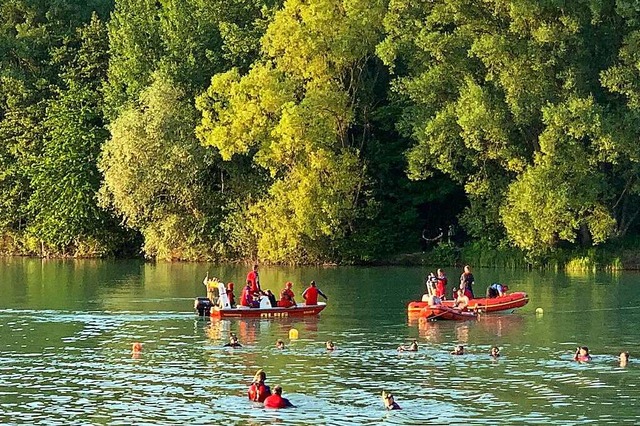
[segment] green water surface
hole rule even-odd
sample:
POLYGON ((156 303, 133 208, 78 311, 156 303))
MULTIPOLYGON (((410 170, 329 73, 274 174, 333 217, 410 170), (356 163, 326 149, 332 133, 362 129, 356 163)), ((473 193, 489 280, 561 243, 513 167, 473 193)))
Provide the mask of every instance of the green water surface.
MULTIPOLYGON (((476 269, 476 293, 482 293, 492 281, 507 282, 512 290, 527 291, 532 302, 513 313, 491 314, 469 322, 408 322, 406 304, 420 296, 427 270, 423 268, 289 268, 261 267, 262 286, 279 292, 285 281, 293 281, 297 296, 312 278, 329 297, 329 305, 319 318, 304 319, 209 321, 193 316, 193 298, 204 294, 202 279, 206 273, 239 283, 244 280, 248 267, 199 264, 151 264, 134 261, 43 261, 35 259, 1 259, 0 264, 0 424, 125 424, 320 424, 341 425, 380 424, 631 424, 640 422, 640 277, 638 273, 568 275, 563 273, 476 269), (270 411, 248 401, 245 393, 257 368, 267 371, 269 385, 281 384, 296 409, 270 411), (588 345, 594 358, 590 364, 578 364, 571 359, 577 345, 588 345), (403 410, 386 412, 381 404, 381 390, 392 391, 403 410), (397 352, 397 346, 417 338, 421 349, 415 353, 397 352), (240 349, 223 348, 229 332, 235 332, 244 346, 240 349), (616 356, 624 349, 632 353, 629 366, 620 368, 616 356), (137 340, 145 345, 140 357, 132 357, 130 345, 137 340), (448 354, 455 344, 464 344, 468 354, 458 357, 448 354), (499 345, 502 355, 497 361, 488 356, 491 345, 499 345), (328 353, 323 346, 328 339, 336 343, 338 350, 328 353), (290 328, 299 330, 299 340, 288 340, 290 328), (287 348, 278 351, 274 345, 277 339, 285 340, 287 348), (545 314, 534 313, 539 306, 545 314)), ((450 281, 457 281, 460 270, 450 269, 450 281)))

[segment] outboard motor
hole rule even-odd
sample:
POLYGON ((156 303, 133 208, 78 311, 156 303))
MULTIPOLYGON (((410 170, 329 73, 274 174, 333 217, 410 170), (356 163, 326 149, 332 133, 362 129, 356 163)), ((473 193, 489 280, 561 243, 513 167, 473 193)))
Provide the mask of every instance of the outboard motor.
POLYGON ((194 308, 197 312, 199 316, 210 316, 211 309, 213 305, 211 300, 205 297, 197 297, 194 302, 194 308))

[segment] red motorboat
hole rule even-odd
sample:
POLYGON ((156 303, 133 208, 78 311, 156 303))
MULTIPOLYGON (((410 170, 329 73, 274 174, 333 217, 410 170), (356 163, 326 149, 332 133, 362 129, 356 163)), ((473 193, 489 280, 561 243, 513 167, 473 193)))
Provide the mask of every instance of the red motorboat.
MULTIPOLYGON (((285 308, 281 307, 274 307, 266 296, 260 297, 260 306, 255 308, 243 306, 231 307, 225 288, 224 283, 216 281, 212 283, 212 289, 210 297, 199 297, 195 299, 194 307, 199 316, 209 316, 217 319, 240 318, 265 318, 263 319, 316 316, 326 307, 326 303, 320 301, 317 305, 298 304, 294 306, 285 308)), ((208 281, 205 277, 205 286, 208 281)))
POLYGON ((251 308, 247 307, 225 308, 221 308, 217 306, 213 306, 210 311, 211 318, 221 319, 236 318, 260 318, 264 319, 297 317, 312 316, 316 316, 326 307, 326 303, 318 301, 318 305, 313 305, 299 304, 293 307, 285 308, 279 307, 251 308))
POLYGON ((419 316, 428 320, 472 320, 477 318, 478 314, 473 311, 462 311, 462 310, 441 305, 424 306, 419 312, 419 316))
MULTIPOLYGON (((493 298, 484 298, 470 299, 467 309, 472 311, 487 312, 495 312, 515 309, 525 306, 529 300, 527 293, 523 292, 514 292, 505 295, 493 298)), ((408 312, 409 316, 422 316, 421 312, 425 307, 429 307, 429 303, 425 301, 415 301, 408 304, 408 312)), ((455 302, 451 300, 442 301, 442 306, 452 308, 455 302)))

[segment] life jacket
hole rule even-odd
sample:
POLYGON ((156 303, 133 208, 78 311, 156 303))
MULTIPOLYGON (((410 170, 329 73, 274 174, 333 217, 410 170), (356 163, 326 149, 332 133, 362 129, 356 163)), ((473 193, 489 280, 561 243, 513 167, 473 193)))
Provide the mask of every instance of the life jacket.
POLYGON ((315 286, 311 286, 307 288, 303 294, 303 298, 305 299, 307 305, 317 305, 318 301, 318 290, 315 286))
POLYGON ((287 399, 281 397, 281 395, 276 394, 272 394, 264 400, 264 408, 271 408, 277 409, 286 408, 292 405, 287 399))
POLYGON ((259 383, 253 382, 249 388, 248 393, 248 397, 251 401, 258 402, 264 402, 266 398, 270 396, 271 394, 270 388, 263 383, 259 383))
POLYGON ((293 304, 292 300, 294 296, 294 293, 289 289, 286 288, 281 291, 280 299, 277 304, 280 307, 288 307, 293 306, 293 304))

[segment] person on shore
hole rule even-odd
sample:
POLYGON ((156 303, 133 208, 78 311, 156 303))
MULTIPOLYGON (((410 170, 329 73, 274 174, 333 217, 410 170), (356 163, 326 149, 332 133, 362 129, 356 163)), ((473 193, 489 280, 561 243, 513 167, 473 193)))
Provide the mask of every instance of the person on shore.
POLYGON ((278 339, 276 343, 276 348, 279 349, 285 349, 285 345, 283 340, 279 339, 278 339))
POLYGON ((230 281, 227 285, 226 293, 231 308, 235 308, 236 306, 234 291, 234 283, 230 281))
POLYGON ((327 296, 317 287, 316 282, 312 280, 309 287, 305 289, 302 295, 306 305, 318 305, 318 295, 322 296, 326 300, 328 300, 327 296))
POLYGON ((452 355, 464 355, 464 346, 460 345, 457 345, 454 349, 454 350, 449 353, 452 355))
POLYGON ((258 265, 254 264, 252 269, 247 275, 247 282, 251 285, 251 289, 252 293, 260 295, 262 294, 262 290, 260 286, 260 283, 258 271, 258 265))
POLYGON ((267 397, 264 401, 264 407, 267 408, 276 409, 289 408, 296 407, 287 399, 282 397, 282 386, 278 385, 274 387, 273 394, 267 397))
POLYGON ((285 288, 281 291, 280 295, 280 299, 277 304, 278 307, 288 308, 289 307, 295 307, 296 303, 294 297, 294 292, 292 291, 292 287, 293 283, 289 281, 285 284, 285 288))
POLYGON ((418 345, 417 340, 413 340, 411 344, 408 346, 406 346, 402 345, 397 348, 398 351, 418 351, 418 345))
POLYGON ((253 381, 248 390, 248 396, 249 400, 256 402, 264 402, 266 398, 271 395, 271 391, 269 387, 265 384, 266 378, 266 373, 260 368, 256 373, 254 377, 253 381))
POLYGON ((497 346, 493 346, 491 349, 490 354, 491 357, 496 358, 500 357, 500 350, 497 346))
POLYGON ((465 284, 465 286, 469 291, 471 293, 470 298, 472 299, 474 298, 473 287, 474 281, 474 277, 471 271, 471 267, 469 265, 465 265, 463 271, 463 272, 460 278, 460 282, 461 284, 465 284))
POLYGON ((592 360, 588 347, 584 346, 577 348, 575 353, 574 356, 574 360, 580 362, 588 362, 592 360))
POLYGON ((325 345, 326 346, 326 350, 331 351, 335 350, 336 348, 335 343, 331 341, 327 341, 325 345))
POLYGON ((443 299, 446 295, 446 289, 447 283, 448 281, 444 270, 442 269, 437 269, 436 284, 436 290, 435 295, 441 299, 443 299))
POLYGON ((629 352, 625 351, 624 351, 620 353, 619 357, 620 367, 626 367, 628 363, 629 359, 629 352))
POLYGON ((395 402, 393 394, 382 391, 382 399, 386 409, 389 410, 399 410, 402 408, 395 402))
POLYGON ((487 298, 492 298, 501 297, 505 295, 509 288, 505 285, 498 283, 493 283, 487 288, 486 295, 487 298))
POLYGON ((223 346, 226 347, 239 348, 243 346, 239 343, 237 336, 233 333, 230 333, 229 340, 229 342, 223 346))

